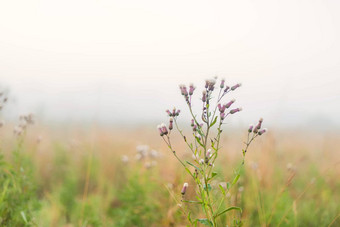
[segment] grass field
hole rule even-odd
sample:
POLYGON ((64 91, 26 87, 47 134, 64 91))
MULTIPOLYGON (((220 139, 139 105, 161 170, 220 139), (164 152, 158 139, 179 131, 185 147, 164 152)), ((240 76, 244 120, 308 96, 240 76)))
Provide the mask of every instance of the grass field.
MULTIPOLYGON (((186 216, 182 214, 188 208, 181 203, 180 192, 184 181, 193 185, 189 178, 185 178, 184 171, 167 149, 154 128, 146 127, 131 129, 112 129, 97 127, 80 129, 76 127, 44 128, 38 125, 29 127, 24 136, 13 136, 13 126, 7 125, 0 128, 1 146, 0 183, 0 222, 2 226, 164 226, 187 226, 186 216)), ((340 226, 340 161, 339 157, 340 133, 334 132, 323 133, 299 131, 273 130, 256 142, 247 155, 245 166, 236 187, 227 195, 226 204, 241 206, 244 212, 229 212, 226 218, 229 226, 233 226, 233 220, 241 218, 243 226, 340 226)), ((242 139, 246 134, 231 130, 222 137, 223 146, 215 171, 223 173, 226 179, 216 178, 211 187, 216 187, 222 182, 230 181, 232 171, 241 159, 242 139)), ((187 160, 192 159, 190 152, 186 150, 179 136, 175 136, 174 146, 179 156, 187 160)), ((192 196, 195 188, 189 186, 187 196, 192 196)), ((200 216, 202 211, 193 207, 196 216, 200 216)))

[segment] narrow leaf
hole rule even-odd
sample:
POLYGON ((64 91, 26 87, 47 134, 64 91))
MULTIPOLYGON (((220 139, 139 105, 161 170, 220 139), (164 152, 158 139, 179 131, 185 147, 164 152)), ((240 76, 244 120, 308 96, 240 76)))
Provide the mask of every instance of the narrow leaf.
POLYGON ((217 120, 217 116, 216 116, 213 121, 210 125, 211 128, 214 124, 215 124, 217 120))
POLYGON ((230 207, 217 214, 215 217, 216 218, 221 215, 231 210, 239 210, 242 214, 242 209, 240 207, 236 207, 232 206, 234 207, 230 207))
POLYGON ((232 183, 232 185, 236 184, 240 176, 240 174, 237 174, 234 179, 232 183))
POLYGON ((185 162, 187 163, 195 168, 200 171, 200 168, 197 167, 193 164, 188 161, 185 162))
POLYGON ((221 191, 224 196, 226 195, 225 190, 222 185, 219 184, 219 187, 221 191))

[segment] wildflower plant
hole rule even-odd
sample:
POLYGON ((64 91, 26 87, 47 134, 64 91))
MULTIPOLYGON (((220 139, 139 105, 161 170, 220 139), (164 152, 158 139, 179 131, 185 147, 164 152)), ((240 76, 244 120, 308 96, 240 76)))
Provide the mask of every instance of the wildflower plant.
POLYGON ((185 100, 191 116, 191 134, 192 138, 188 138, 180 128, 177 121, 180 111, 174 107, 172 111, 166 110, 169 120, 168 127, 163 123, 158 126, 159 133, 162 138, 175 157, 185 169, 197 186, 195 199, 186 199, 186 191, 190 186, 186 181, 183 185, 181 192, 183 203, 189 203, 201 206, 205 216, 204 218, 191 218, 192 212, 187 212, 183 209, 190 223, 195 226, 199 223, 210 226, 217 226, 217 223, 222 223, 221 217, 231 210, 235 210, 242 212, 242 208, 235 206, 225 207, 224 201, 231 188, 237 183, 240 177, 240 172, 245 161, 245 157, 251 143, 259 136, 263 135, 267 130, 262 128, 263 119, 261 118, 256 126, 251 125, 248 129, 248 136, 246 141, 244 142, 245 146, 242 152, 242 160, 240 166, 234 170, 234 177, 232 181, 226 183, 224 187, 220 183, 217 187, 212 184, 212 180, 219 174, 214 171, 215 163, 221 150, 221 141, 222 127, 225 123, 228 116, 236 114, 243 109, 239 107, 234 109, 235 98, 222 105, 223 99, 231 92, 233 92, 242 85, 239 83, 231 87, 225 85, 225 79, 221 80, 217 88, 215 79, 205 81, 205 86, 202 93, 201 100, 202 110, 198 115, 193 112, 193 102, 192 98, 195 90, 194 84, 190 84, 188 88, 184 85, 179 86, 181 93, 185 100), (175 127, 178 131, 191 152, 194 158, 193 162, 181 159, 178 155, 171 142, 171 133, 175 127), (216 130, 214 135, 211 131, 216 130), (217 92, 217 96, 213 96, 217 92))

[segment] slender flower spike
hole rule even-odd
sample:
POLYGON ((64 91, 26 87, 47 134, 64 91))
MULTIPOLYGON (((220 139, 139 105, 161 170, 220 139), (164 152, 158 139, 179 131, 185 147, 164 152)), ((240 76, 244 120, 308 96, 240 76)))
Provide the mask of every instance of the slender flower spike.
POLYGON ((231 87, 232 92, 233 91, 242 85, 240 84, 242 83, 239 83, 231 87))
POLYGON ((253 130, 253 125, 250 125, 248 131, 250 134, 253 130))
POLYGON ((184 195, 185 195, 186 191, 188 187, 188 183, 184 183, 183 188, 182 186, 181 194, 184 195))
POLYGON ((230 112, 230 114, 232 114, 236 113, 243 110, 241 109, 243 108, 235 108, 237 109, 232 109, 230 112))
POLYGON ((258 136, 259 134, 260 136, 266 132, 267 132, 267 129, 265 128, 258 132, 258 136))

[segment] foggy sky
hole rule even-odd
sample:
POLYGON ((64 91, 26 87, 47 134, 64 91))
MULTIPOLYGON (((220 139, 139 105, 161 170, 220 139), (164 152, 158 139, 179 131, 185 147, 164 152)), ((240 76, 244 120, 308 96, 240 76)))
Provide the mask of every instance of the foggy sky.
POLYGON ((242 106, 244 111, 232 121, 240 123, 248 123, 264 116, 269 125, 297 125, 310 123, 331 125, 340 125, 340 14, 340 1, 317 1, 173 1, 65 1, 11 1, 0 1, 0 87, 9 88, 12 101, 5 112, 11 117, 27 112, 33 112, 43 119, 49 121, 95 121, 125 124, 137 124, 143 122, 166 121, 164 110, 176 106, 184 109, 184 99, 179 95, 178 84, 193 82, 197 87, 197 107, 204 79, 215 76, 224 77, 229 86, 242 81, 243 87, 225 99, 237 98, 236 106, 242 106))

